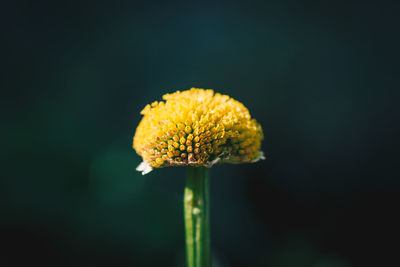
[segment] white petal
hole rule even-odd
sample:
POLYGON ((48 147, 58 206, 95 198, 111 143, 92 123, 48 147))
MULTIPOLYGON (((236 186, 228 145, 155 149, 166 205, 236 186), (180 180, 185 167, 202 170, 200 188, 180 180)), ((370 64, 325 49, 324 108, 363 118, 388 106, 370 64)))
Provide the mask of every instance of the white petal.
POLYGON ((140 163, 136 169, 138 171, 142 172, 142 175, 144 175, 152 171, 152 167, 146 162, 144 161, 140 163))
POLYGON ((255 157, 256 158, 251 161, 252 162, 256 162, 260 160, 265 160, 265 157, 263 151, 259 151, 258 155, 255 157))

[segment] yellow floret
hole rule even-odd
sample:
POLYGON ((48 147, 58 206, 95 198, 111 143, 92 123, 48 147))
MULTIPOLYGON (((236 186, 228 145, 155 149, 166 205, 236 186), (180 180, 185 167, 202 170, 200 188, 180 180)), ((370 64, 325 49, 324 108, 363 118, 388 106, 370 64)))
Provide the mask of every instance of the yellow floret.
POLYGON ((141 113, 143 117, 136 130, 133 142, 133 147, 146 164, 154 168, 179 165, 210 166, 217 162, 241 163, 254 161, 263 157, 260 148, 263 135, 261 126, 252 118, 244 105, 226 95, 222 95, 211 90, 193 88, 186 91, 163 95, 164 102, 154 102, 143 109, 141 113))

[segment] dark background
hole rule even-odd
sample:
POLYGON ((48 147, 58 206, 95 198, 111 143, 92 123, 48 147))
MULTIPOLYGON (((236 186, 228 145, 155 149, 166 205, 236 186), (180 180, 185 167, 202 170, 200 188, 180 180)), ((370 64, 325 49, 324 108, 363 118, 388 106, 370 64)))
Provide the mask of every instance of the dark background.
POLYGON ((160 99, 163 94, 192 87, 211 88, 243 102, 263 127, 265 136, 262 148, 268 159, 254 164, 216 166, 211 169, 212 227, 212 243, 215 266, 347 267, 352 266, 394 266, 398 264, 399 182, 397 173, 400 152, 395 146, 399 139, 398 104, 399 100, 398 5, 389 2, 323 1, 302 1, 218 2, 207 4, 200 1, 173 3, 78 1, 14 1, 1 3, 1 156, 2 170, 0 188, 0 266, 184 266, 184 242, 182 200, 185 168, 167 168, 156 170, 145 176, 135 171, 140 159, 131 147, 133 135, 141 117, 139 113, 146 104, 160 99))

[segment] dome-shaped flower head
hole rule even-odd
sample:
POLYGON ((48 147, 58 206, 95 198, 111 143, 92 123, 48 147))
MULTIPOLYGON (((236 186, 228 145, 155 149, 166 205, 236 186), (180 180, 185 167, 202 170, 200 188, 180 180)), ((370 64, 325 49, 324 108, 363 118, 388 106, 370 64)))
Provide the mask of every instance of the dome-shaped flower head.
POLYGON ((141 112, 143 117, 136 130, 133 142, 133 146, 137 153, 143 158, 143 162, 136 169, 144 174, 155 168, 186 165, 209 167, 218 162, 237 163, 255 162, 264 157, 260 149, 263 134, 261 126, 251 117, 247 108, 241 103, 226 95, 222 95, 211 90, 193 88, 182 92, 178 91, 172 94, 163 95, 164 102, 155 102, 145 107, 141 112))

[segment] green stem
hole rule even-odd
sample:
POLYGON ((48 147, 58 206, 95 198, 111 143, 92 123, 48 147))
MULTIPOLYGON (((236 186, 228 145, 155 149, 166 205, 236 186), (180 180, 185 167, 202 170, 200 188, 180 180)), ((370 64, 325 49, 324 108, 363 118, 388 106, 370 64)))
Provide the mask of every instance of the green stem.
POLYGON ((210 239, 209 207, 209 180, 208 169, 205 167, 188 167, 185 191, 184 196, 184 214, 186 238, 187 267, 211 267, 210 239))

